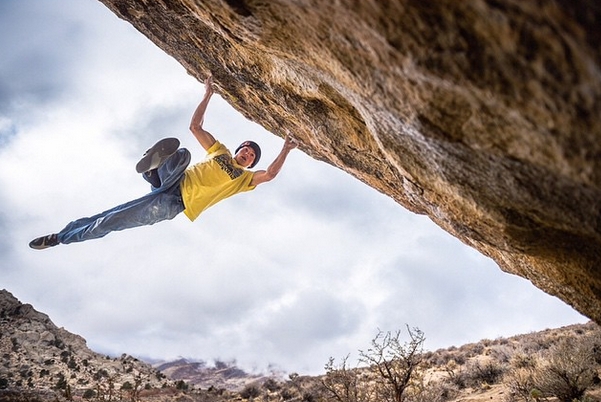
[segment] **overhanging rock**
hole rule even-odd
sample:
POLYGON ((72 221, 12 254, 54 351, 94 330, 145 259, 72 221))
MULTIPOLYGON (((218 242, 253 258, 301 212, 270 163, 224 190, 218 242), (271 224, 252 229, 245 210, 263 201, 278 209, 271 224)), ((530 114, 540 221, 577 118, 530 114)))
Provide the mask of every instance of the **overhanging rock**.
POLYGON ((601 324, 601 10, 596 0, 399 0, 395 1, 357 0, 99 0, 176 59, 200 81, 212 71, 219 93, 242 114, 279 136, 288 129, 301 143, 301 149, 315 158, 337 166, 416 213, 425 214, 445 230, 495 260, 503 270, 527 278, 544 291, 558 297, 601 324))

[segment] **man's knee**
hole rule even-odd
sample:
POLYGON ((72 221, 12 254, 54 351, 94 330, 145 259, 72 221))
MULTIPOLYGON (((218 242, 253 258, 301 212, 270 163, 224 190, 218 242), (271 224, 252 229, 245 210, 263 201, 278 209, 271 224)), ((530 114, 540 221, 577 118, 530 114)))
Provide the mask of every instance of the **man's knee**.
POLYGON ((183 167, 183 169, 187 168, 191 160, 191 155, 189 151, 185 148, 180 148, 167 159, 162 167, 166 167, 166 169, 170 171, 174 171, 178 169, 183 167))
POLYGON ((180 155, 180 157, 183 163, 185 163, 186 166, 189 165, 189 164, 191 160, 191 154, 187 148, 179 148, 176 152, 176 154, 180 155))
POLYGON ((185 148, 180 148, 166 160, 164 164, 158 169, 159 176, 162 183, 162 187, 166 186, 168 187, 172 185, 182 177, 189 164, 190 164, 191 156, 190 152, 185 148))

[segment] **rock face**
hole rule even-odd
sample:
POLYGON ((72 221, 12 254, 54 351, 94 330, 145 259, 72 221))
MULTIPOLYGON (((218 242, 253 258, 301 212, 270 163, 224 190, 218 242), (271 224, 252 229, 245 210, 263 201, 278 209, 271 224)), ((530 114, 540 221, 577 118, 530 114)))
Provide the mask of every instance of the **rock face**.
POLYGON ((548 293, 555 295, 600 324, 601 318, 601 7, 595 0, 395 0, 322 0, 99 0, 119 16, 128 21, 201 81, 212 71, 220 94, 244 115, 279 136, 288 130, 298 139, 304 152, 338 167, 385 194, 415 213, 425 214, 446 231, 495 260, 504 271, 523 276, 548 293))

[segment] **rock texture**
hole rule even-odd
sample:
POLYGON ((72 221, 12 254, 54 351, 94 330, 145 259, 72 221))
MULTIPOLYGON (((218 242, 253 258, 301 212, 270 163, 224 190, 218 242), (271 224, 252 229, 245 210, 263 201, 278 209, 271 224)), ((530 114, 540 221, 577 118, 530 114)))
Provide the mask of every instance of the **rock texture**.
POLYGON ((504 271, 523 276, 548 293, 556 295, 593 320, 601 323, 601 7, 595 0, 338 0, 326 1, 304 0, 99 0, 119 16, 128 21, 200 80, 213 73, 220 94, 244 115, 279 136, 289 130, 301 143, 301 149, 315 158, 337 166, 416 213, 425 214, 446 231, 495 260, 504 271))

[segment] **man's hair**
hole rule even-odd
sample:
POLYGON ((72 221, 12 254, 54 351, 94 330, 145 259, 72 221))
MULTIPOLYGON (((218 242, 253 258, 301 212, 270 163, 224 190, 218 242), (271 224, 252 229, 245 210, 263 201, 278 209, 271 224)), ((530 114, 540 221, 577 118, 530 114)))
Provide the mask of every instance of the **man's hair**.
POLYGON ((261 150, 258 144, 253 141, 248 140, 250 141, 246 141, 239 145, 237 149, 236 148, 235 153, 236 155, 239 151, 239 150, 246 146, 250 147, 254 150, 255 154, 255 156, 254 160, 250 166, 249 164, 249 168, 252 168, 258 163, 261 156, 261 150))

